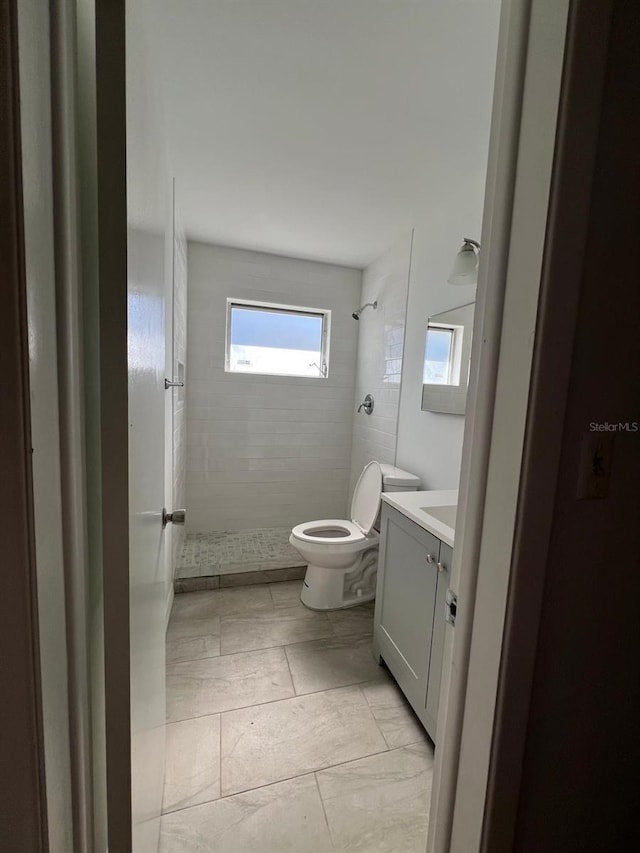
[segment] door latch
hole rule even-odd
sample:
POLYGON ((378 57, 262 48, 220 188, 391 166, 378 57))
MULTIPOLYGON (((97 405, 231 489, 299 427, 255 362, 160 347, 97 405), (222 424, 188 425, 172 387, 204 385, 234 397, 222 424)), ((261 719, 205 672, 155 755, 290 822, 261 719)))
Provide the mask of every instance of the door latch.
POLYGON ((169 512, 163 507, 162 516, 162 527, 164 528, 169 523, 180 525, 184 525, 186 520, 186 510, 180 509, 169 512))
POLYGON ((456 622, 458 599, 456 594, 451 589, 447 589, 445 601, 445 621, 454 626, 456 622))

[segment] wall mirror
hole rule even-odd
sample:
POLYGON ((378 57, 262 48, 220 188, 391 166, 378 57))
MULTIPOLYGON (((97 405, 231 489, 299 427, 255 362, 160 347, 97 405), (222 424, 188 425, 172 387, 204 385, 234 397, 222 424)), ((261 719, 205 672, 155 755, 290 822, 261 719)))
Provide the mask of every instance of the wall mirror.
POLYGON ((422 410, 427 411, 456 414, 464 414, 465 410, 469 375, 474 308, 475 303, 470 303, 430 316, 428 320, 425 343, 423 377, 422 410))

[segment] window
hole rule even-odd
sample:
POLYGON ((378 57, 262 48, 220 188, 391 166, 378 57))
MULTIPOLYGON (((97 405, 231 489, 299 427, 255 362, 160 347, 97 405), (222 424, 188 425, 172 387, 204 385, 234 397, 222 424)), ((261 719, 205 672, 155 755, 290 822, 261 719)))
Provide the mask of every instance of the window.
POLYGON ((323 378, 328 375, 329 335, 330 312, 319 310, 227 299, 227 337, 226 370, 231 372, 323 378))
POLYGON ((451 328, 441 327, 429 324, 426 339, 423 384, 438 384, 447 385, 451 384, 451 375, 453 363, 454 339, 455 330, 451 328))

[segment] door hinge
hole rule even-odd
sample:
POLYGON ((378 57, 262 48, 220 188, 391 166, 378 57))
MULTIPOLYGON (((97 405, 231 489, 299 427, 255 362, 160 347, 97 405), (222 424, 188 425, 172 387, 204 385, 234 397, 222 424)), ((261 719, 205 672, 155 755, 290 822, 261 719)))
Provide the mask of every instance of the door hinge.
POLYGON ((456 621, 458 600, 457 595, 451 589, 447 589, 445 601, 446 612, 445 613, 445 621, 454 626, 456 621))

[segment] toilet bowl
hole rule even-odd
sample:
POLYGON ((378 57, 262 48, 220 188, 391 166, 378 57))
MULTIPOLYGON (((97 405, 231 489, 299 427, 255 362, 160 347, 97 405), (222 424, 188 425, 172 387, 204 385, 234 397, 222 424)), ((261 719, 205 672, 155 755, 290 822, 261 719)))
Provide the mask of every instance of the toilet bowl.
POLYGON ((382 490, 396 491, 415 490, 420 486, 419 478, 393 466, 372 461, 365 466, 354 489, 350 512, 350 520, 338 519, 325 519, 308 522, 294 526, 288 541, 301 555, 308 565, 301 595, 302 602, 311 609, 318 610, 340 609, 363 603, 375 597, 379 539, 376 523, 379 517, 382 490))

